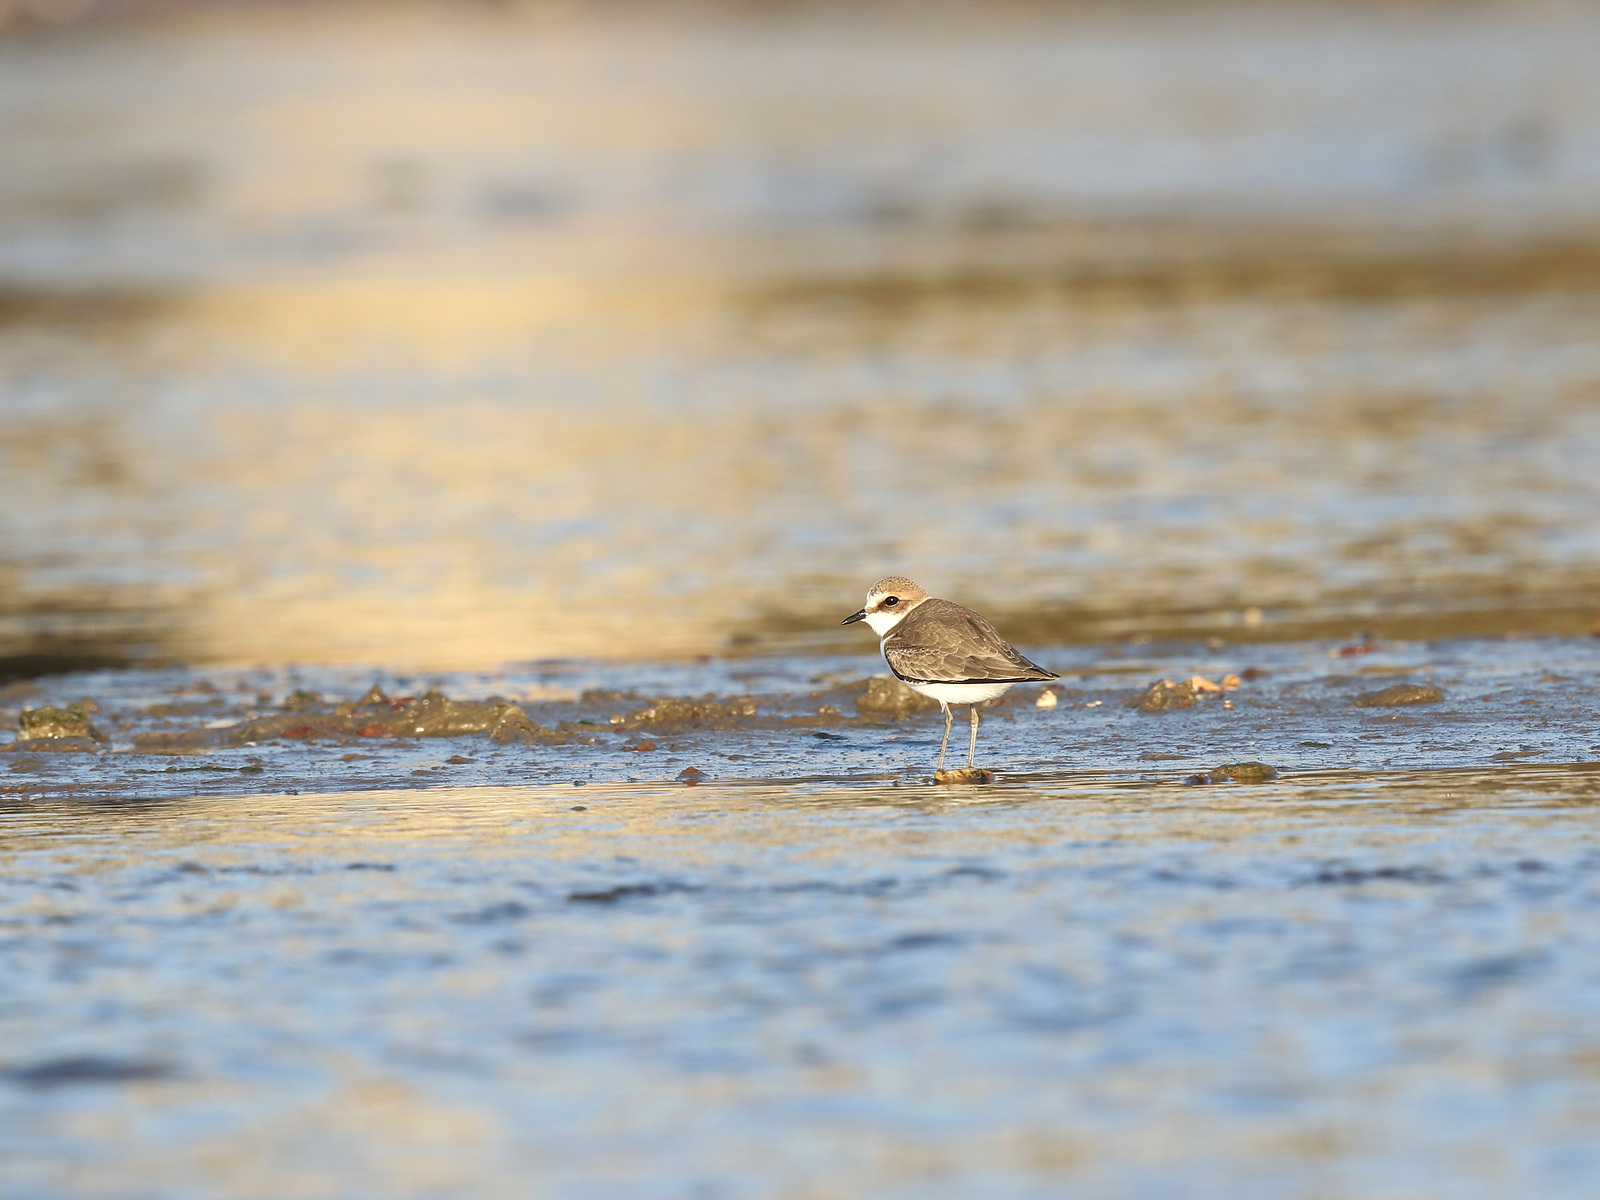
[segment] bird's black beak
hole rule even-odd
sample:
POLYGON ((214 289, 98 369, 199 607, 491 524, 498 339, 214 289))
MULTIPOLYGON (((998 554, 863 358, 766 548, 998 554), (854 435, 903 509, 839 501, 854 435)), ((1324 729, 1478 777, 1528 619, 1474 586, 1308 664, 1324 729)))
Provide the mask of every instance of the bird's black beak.
POLYGON ((864 620, 868 614, 863 608, 845 619, 841 624, 846 625, 864 620))

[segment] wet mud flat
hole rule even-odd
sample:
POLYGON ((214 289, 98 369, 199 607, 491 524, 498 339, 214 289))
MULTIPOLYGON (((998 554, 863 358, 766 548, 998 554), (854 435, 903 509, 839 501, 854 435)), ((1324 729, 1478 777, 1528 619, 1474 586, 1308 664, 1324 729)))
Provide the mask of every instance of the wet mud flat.
MULTIPOLYGON (((247 672, 179 670, 90 673, 8 685, 0 694, 0 719, 12 732, 0 746, 0 796, 25 802, 72 796, 116 798, 544 783, 590 784, 722 780, 913 784, 931 781, 943 724, 936 705, 910 694, 870 656, 709 659, 679 664, 550 663, 488 675, 386 676, 346 669, 247 672)), ((1124 643, 1038 652, 1064 677, 1048 687, 1017 687, 982 714, 978 765, 1018 780, 1110 772, 1158 783, 1237 782, 1308 771, 1447 768, 1519 762, 1582 763, 1600 759, 1600 716, 1595 701, 1600 639, 1543 638, 1391 642, 1357 639, 1282 645, 1124 643)), ((964 728, 952 737, 951 767, 965 762, 964 728)))

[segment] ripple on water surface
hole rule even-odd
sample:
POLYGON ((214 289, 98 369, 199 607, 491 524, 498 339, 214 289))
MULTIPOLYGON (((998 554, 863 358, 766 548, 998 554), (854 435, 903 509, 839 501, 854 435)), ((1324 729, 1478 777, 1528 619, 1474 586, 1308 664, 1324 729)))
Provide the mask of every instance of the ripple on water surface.
POLYGON ((1593 1031, 1600 869, 1593 770, 1517 766, 1422 773, 1330 773, 1230 789, 1154 785, 1125 775, 1067 775, 981 788, 812 784, 446 789, 35 806, 0 816, 0 955, 9 996, 1 1015, 0 1160, 15 1194, 176 1194, 249 1195, 269 1175, 282 1195, 600 1195, 1048 1195, 1287 1195, 1312 1180, 1349 1195, 1583 1195, 1599 1164, 1589 1129, 1600 1091, 1593 1031), (317 1163, 284 1182, 284 1164, 317 1163))

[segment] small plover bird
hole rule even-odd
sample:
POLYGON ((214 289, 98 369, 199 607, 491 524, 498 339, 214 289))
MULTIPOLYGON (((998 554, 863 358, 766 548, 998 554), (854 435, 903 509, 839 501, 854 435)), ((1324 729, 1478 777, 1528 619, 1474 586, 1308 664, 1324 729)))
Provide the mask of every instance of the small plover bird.
POLYGON ((974 611, 947 600, 930 597, 918 584, 904 577, 893 576, 879 580, 869 590, 864 607, 844 620, 843 624, 865 621, 880 638, 880 648, 893 674, 914 691, 939 702, 945 718, 945 731, 936 772, 942 772, 953 720, 951 704, 970 704, 969 770, 973 769, 979 721, 978 704, 999 697, 1017 683, 1045 681, 1059 676, 1032 663, 1005 641, 989 621, 974 611))

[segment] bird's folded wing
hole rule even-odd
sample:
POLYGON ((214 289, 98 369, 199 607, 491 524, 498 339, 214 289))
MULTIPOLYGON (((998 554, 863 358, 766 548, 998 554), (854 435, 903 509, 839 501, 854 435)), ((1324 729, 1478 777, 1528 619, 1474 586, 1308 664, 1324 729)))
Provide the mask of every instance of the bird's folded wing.
POLYGON ((886 660, 896 675, 903 679, 919 682, 1022 681, 1055 678, 1054 674, 1037 667, 1006 643, 983 618, 971 613, 970 628, 959 630, 967 636, 951 636, 957 632, 946 623, 939 629, 920 630, 910 621, 904 635, 897 631, 884 640, 883 649, 886 660))

